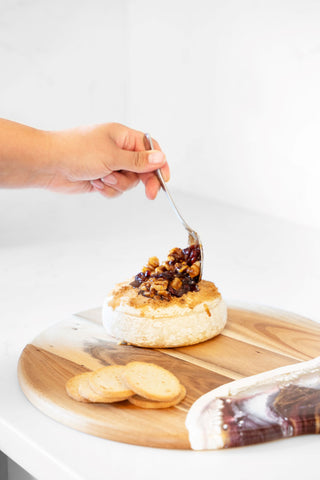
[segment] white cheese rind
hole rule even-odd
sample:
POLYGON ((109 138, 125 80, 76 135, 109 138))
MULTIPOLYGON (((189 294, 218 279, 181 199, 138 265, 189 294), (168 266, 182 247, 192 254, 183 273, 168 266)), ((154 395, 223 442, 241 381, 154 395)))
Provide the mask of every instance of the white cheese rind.
POLYGON ((143 347, 162 348, 168 348, 195 344, 209 339, 219 334, 223 329, 227 320, 227 308, 225 303, 220 296, 212 301, 197 305, 194 309, 183 309, 183 315, 174 308, 170 313, 166 307, 166 316, 163 316, 159 310, 158 315, 153 314, 152 317, 146 316, 139 316, 138 311, 133 309, 129 313, 127 308, 122 310, 121 305, 115 309, 109 306, 110 298, 106 299, 103 306, 103 324, 109 334, 122 341, 143 347))

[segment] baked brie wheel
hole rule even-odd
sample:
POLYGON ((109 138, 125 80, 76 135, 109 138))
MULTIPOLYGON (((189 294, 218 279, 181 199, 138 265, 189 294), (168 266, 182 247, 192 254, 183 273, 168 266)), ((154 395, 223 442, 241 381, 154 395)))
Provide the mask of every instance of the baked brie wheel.
POLYGON ((103 311, 103 324, 109 334, 115 337, 121 342, 143 347, 162 348, 185 346, 202 342, 219 334, 225 326, 227 318, 227 310, 226 305, 216 287, 212 282, 201 280, 198 284, 198 291, 189 292, 180 297, 171 297, 170 301, 157 298, 149 298, 139 294, 138 290, 126 282, 117 285, 104 302, 103 311))
POLYGON ((201 254, 199 245, 194 244, 184 249, 174 248, 170 251, 165 262, 160 265, 158 258, 154 257, 149 258, 147 265, 129 282, 118 284, 105 301, 103 307, 103 323, 107 331, 121 342, 144 347, 161 348, 185 346, 205 341, 219 334, 224 328, 227 318, 227 308, 219 292, 214 283, 200 279, 200 268, 201 254))

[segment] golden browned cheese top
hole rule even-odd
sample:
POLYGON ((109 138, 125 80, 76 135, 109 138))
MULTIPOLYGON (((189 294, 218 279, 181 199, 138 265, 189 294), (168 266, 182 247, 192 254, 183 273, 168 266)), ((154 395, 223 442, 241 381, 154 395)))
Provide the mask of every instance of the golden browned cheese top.
POLYGON ((164 309, 170 308, 173 306, 184 307, 192 309, 201 303, 210 302, 217 298, 222 297, 214 283, 206 280, 201 280, 198 284, 199 291, 195 292, 189 292, 180 297, 171 297, 169 301, 168 300, 155 297, 153 298, 145 297, 138 293, 138 289, 133 287, 129 283, 131 282, 124 282, 117 285, 111 293, 111 297, 108 305, 114 309, 124 302, 129 306, 134 308, 143 310, 147 307, 155 310, 159 308, 164 309))

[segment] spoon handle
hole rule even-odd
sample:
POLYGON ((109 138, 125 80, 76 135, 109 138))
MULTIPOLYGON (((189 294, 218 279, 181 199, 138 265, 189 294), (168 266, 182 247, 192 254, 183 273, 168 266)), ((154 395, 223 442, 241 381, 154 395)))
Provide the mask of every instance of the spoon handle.
MULTIPOLYGON (((160 169, 156 169, 155 173, 159 181, 169 200, 176 214, 183 225, 187 230, 192 237, 194 238, 194 232, 191 228, 186 222, 180 213, 176 205, 175 204, 171 195, 164 180, 160 169)), ((150 134, 149 133, 145 133, 145 137, 149 145, 151 150, 154 150, 153 142, 150 134)))

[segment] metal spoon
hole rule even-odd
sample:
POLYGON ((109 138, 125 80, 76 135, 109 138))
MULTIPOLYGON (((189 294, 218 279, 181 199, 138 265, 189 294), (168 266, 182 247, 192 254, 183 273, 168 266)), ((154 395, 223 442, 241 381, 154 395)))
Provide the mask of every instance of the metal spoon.
MULTIPOLYGON (((178 210, 164 180, 160 169, 155 171, 155 173, 174 210, 180 221, 188 232, 188 245, 198 244, 200 249, 200 271, 199 280, 203 279, 202 278, 203 272, 203 259, 204 259, 202 243, 201 244, 200 238, 196 231, 193 230, 186 222, 178 210)), ((151 137, 149 133, 145 133, 145 139, 147 140, 147 144, 150 148, 150 150, 154 150, 153 142, 151 137)))

